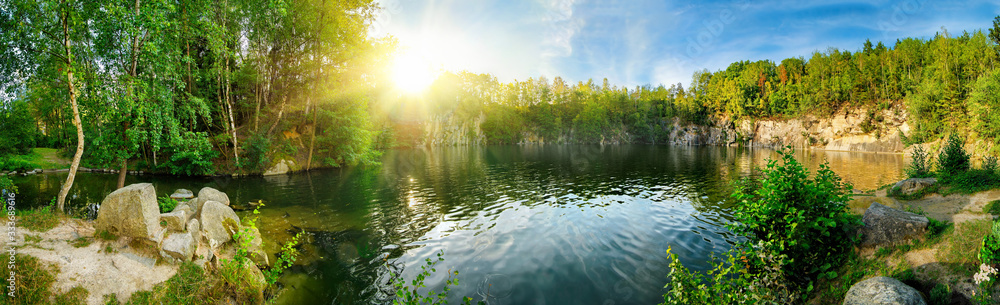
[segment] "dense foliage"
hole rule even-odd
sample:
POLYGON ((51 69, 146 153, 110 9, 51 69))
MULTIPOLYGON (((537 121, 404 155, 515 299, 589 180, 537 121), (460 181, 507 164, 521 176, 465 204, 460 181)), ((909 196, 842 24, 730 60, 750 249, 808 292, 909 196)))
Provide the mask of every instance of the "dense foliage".
POLYGON ((823 164, 812 178, 808 171, 792 157, 792 153, 786 150, 780 152, 782 161, 770 160, 760 179, 746 181, 732 194, 738 201, 734 211, 735 220, 728 228, 747 239, 736 244, 726 260, 713 262, 712 280, 705 285, 703 276, 692 274, 682 267, 675 256, 670 276, 670 292, 664 296, 666 304, 790 303, 811 288, 814 280, 819 276, 836 277, 834 270, 844 260, 854 243, 853 231, 859 220, 847 213, 850 186, 842 181, 834 172, 823 164))

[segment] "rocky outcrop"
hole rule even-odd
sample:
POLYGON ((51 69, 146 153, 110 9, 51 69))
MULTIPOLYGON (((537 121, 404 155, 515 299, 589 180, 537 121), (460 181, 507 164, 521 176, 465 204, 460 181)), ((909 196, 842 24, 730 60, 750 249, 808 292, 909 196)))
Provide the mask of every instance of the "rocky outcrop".
POLYGON ((918 238, 922 236, 927 232, 928 220, 926 217, 912 213, 893 209, 879 203, 875 202, 866 210, 862 220, 864 225, 860 232, 862 235, 861 247, 885 246, 889 246, 908 242, 911 238, 918 238))
MULTIPOLYGON (((228 195, 212 188, 204 188, 199 192, 199 196, 180 204, 168 213, 159 213, 154 190, 150 183, 131 185, 116 191, 104 200, 98 213, 96 225, 99 230, 106 230, 118 236, 132 238, 155 247, 162 258, 174 262, 190 261, 197 256, 209 262, 221 247, 235 248, 232 242, 233 234, 241 230, 240 219, 228 204, 229 200, 228 195)), ((265 265, 269 264, 267 255, 263 250, 263 241, 258 230, 251 230, 250 258, 255 264, 265 265)), ((231 258, 237 251, 229 251, 231 258)))
POLYGON ((106 231, 114 235, 137 238, 152 238, 160 228, 160 214, 154 188, 149 182, 130 185, 119 189, 111 193, 102 201, 95 223, 96 231, 106 231))
POLYGON ((911 195, 916 193, 920 191, 937 183, 937 178, 911 178, 909 179, 903 180, 896 183, 892 188, 893 192, 904 195, 911 195))
POLYGON ((895 279, 887 277, 875 277, 857 283, 851 287, 845 296, 843 305, 888 305, 892 304, 905 305, 926 305, 926 302, 917 290, 895 279))
POLYGON ((726 118, 714 118, 706 125, 686 124, 677 119, 669 123, 669 143, 676 145, 741 145, 757 147, 813 147, 828 150, 901 153, 905 148, 901 140, 903 134, 909 131, 904 110, 892 109, 869 112, 865 109, 855 109, 850 111, 838 113, 827 119, 809 115, 797 119, 783 120, 747 120, 733 121, 726 118))

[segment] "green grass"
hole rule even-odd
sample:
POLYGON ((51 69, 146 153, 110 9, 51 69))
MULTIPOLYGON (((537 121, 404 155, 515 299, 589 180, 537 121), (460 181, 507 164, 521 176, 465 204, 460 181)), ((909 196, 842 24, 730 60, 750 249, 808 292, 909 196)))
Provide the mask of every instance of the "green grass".
POLYGON ((69 161, 59 156, 59 150, 51 148, 33 148, 31 153, 23 155, 11 155, 0 158, 0 170, 7 170, 26 171, 38 168, 43 169, 63 169, 69 167, 69 161))
POLYGON ((43 207, 29 210, 18 210, 17 212, 19 217, 17 223, 20 226, 36 232, 45 232, 57 226, 60 222, 60 216, 51 205, 43 207))
POLYGON ((994 200, 990 202, 984 207, 984 208, 983 212, 986 213, 994 215, 1000 215, 1000 200, 994 200))
POLYGON ((952 271, 959 274, 970 277, 978 270, 979 260, 976 253, 978 253, 984 238, 991 230, 992 222, 988 220, 979 220, 973 221, 965 222, 951 228, 946 229, 942 235, 947 242, 938 253, 938 259, 952 266, 952 271))
POLYGON ((32 256, 26 255, 18 255, 14 265, 16 269, 10 270, 8 263, 0 264, 0 273, 8 275, 13 271, 16 275, 15 297, 11 298, 8 293, 10 292, 7 284, 1 285, 0 304, 18 305, 23 304, 85 304, 85 300, 89 294, 87 290, 81 287, 75 287, 66 293, 60 294, 54 292, 52 285, 55 281, 55 275, 59 270, 56 265, 48 264, 32 256))
POLYGON ((105 230, 101 230, 103 231, 98 232, 96 236, 98 238, 102 240, 109 241, 117 240, 119 237, 105 230))
POLYGON ((92 240, 87 238, 81 237, 75 240, 71 243, 73 247, 78 248, 85 247, 89 245, 94 241, 92 240))

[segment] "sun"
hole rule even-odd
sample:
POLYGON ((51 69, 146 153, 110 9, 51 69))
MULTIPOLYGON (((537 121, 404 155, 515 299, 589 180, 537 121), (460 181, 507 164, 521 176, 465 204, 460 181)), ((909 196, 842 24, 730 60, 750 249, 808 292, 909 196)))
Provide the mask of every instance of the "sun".
POLYGON ((413 52, 405 51, 396 56, 393 69, 393 79, 398 89, 407 93, 418 93, 427 89, 437 76, 428 59, 413 52))

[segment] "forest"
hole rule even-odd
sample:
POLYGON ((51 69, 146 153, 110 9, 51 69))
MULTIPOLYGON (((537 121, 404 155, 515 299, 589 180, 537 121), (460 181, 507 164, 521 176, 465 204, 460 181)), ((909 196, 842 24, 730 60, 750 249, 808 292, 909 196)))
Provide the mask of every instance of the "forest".
POLYGON ((23 157, 37 147, 56 148, 73 161, 71 173, 79 166, 120 169, 119 186, 129 170, 181 175, 260 174, 280 158, 299 159, 304 169, 377 163, 380 152, 394 147, 424 145, 424 123, 444 118, 453 124, 477 123, 485 144, 517 144, 530 135, 551 143, 665 143, 672 122, 707 125, 716 117, 745 120, 793 118, 807 114, 829 116, 843 109, 882 109, 902 104, 908 112, 913 130, 905 141, 912 144, 938 139, 953 129, 1000 141, 1000 17, 988 29, 954 34, 943 28, 931 38, 900 38, 890 45, 866 41, 855 52, 833 48, 783 60, 737 61, 720 71, 695 71, 690 84, 626 87, 590 80, 573 83, 556 76, 501 82, 491 75, 465 71, 443 71, 422 94, 403 94, 393 88, 387 68, 400 47, 392 37, 371 37, 368 31, 380 7, 372 0, 325 1, 321 0, 125 1, 1 0, 0 15, 0 170, 25 170, 35 167, 23 157))

